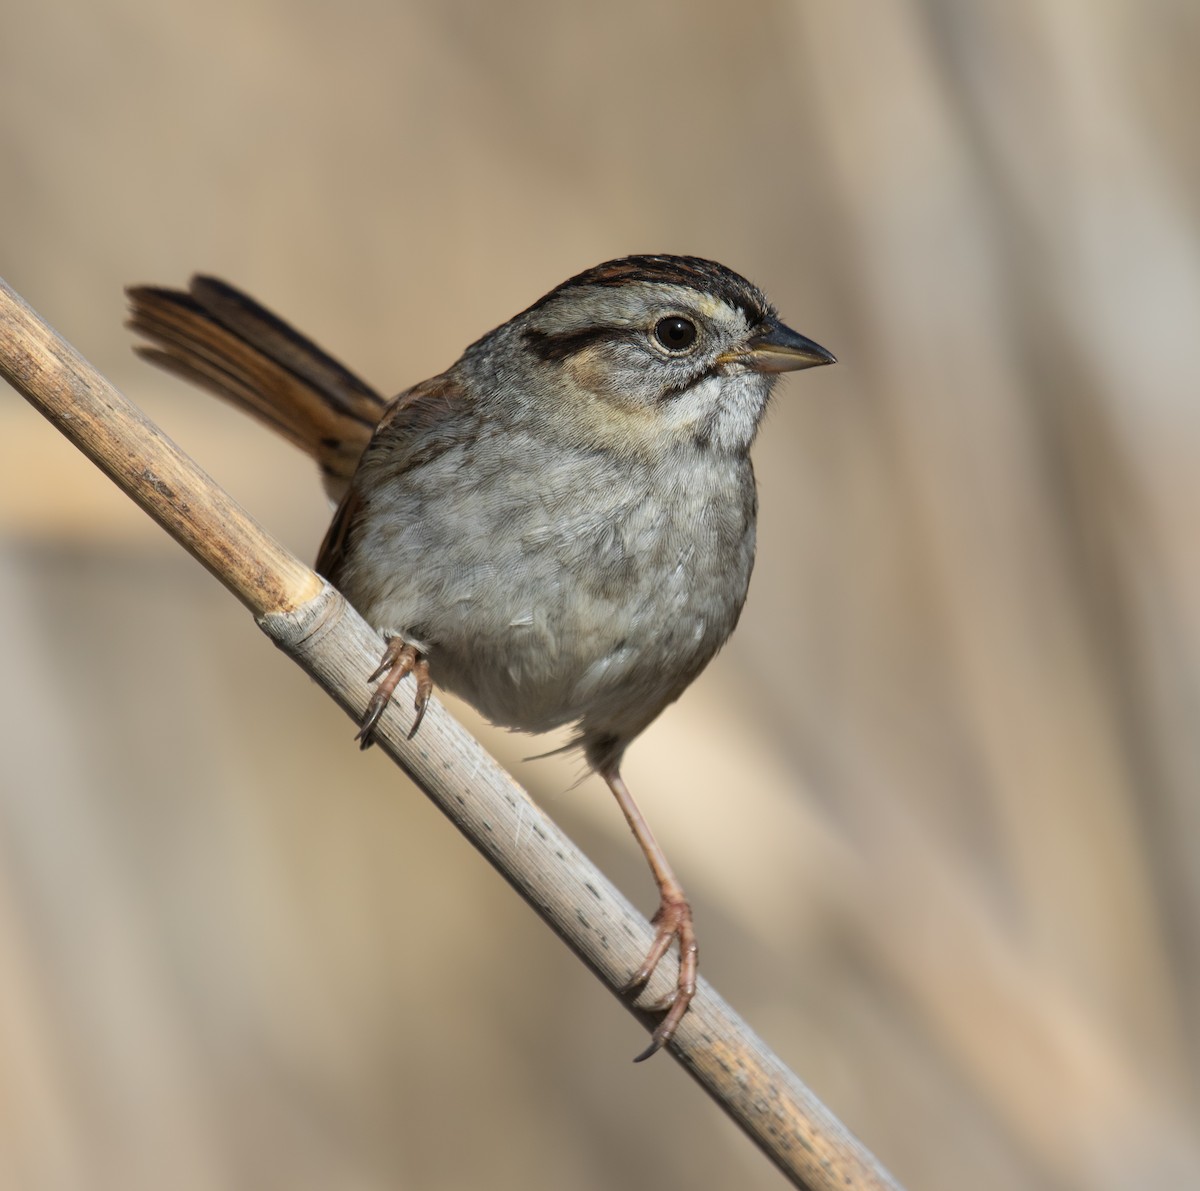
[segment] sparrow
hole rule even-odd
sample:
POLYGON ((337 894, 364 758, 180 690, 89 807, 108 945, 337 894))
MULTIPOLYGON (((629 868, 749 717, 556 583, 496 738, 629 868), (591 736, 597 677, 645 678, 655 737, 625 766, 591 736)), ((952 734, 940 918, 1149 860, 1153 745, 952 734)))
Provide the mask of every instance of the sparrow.
POLYGON ((836 361, 827 350, 782 323, 760 289, 718 262, 689 256, 641 255, 610 261, 579 273, 468 347, 450 368, 389 400, 247 295, 213 276, 195 276, 186 290, 131 286, 129 327, 147 339, 139 354, 242 408, 313 456, 336 509, 315 566, 387 641, 358 739, 365 748, 394 691, 407 675, 415 681, 416 732, 436 680, 498 725, 538 734, 567 724, 589 767, 607 782, 648 862, 659 890, 653 945, 624 990, 638 994, 674 944, 680 953, 674 990, 653 1008, 664 1013, 640 1062, 671 1040, 695 993, 699 957, 692 915, 684 890, 620 775, 626 748, 696 678, 734 630, 746 596, 755 554, 757 495, 750 451, 779 375, 836 361))

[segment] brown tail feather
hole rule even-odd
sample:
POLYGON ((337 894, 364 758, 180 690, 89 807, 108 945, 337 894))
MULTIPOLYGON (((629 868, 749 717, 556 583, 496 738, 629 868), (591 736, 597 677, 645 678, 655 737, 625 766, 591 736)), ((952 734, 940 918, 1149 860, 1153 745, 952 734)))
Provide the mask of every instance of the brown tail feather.
POLYGON ((146 359, 205 388, 245 410, 310 454, 321 467, 326 490, 339 501, 375 428, 390 403, 311 342, 246 295, 213 277, 193 277, 187 292, 139 285, 128 289, 131 313, 128 325, 151 342, 135 349, 146 359))

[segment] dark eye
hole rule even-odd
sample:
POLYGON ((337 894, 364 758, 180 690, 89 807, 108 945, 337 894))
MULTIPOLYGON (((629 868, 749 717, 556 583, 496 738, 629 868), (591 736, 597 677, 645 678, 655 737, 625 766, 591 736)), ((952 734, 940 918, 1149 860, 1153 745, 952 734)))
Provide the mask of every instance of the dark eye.
POLYGON ((686 351, 695 343, 697 336, 697 328, 693 322, 681 316, 669 316, 660 320, 654 327, 654 336, 667 351, 678 352, 686 351))

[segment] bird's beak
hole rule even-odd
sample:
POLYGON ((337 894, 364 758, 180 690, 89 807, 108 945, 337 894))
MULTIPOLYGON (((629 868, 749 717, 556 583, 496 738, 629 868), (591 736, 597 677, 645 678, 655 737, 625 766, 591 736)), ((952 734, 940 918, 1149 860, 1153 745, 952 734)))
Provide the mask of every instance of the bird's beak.
POLYGON ((773 320, 764 329, 748 340, 746 344, 719 357, 718 363, 740 363, 758 372, 777 373, 836 363, 836 357, 818 344, 777 321, 773 320))

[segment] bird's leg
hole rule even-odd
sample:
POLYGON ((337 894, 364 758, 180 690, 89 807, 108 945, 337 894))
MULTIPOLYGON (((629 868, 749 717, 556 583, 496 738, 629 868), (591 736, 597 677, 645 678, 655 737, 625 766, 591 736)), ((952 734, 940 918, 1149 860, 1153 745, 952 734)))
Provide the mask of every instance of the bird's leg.
POLYGON ((695 994, 698 963, 698 952, 691 909, 682 888, 654 836, 621 777, 617 765, 602 770, 601 774, 611 789, 652 870, 660 895, 659 909, 651 920, 657 931, 651 948, 642 964, 622 990, 631 995, 645 986, 674 940, 678 938, 680 955, 676 987, 655 1008, 666 1009, 666 1015, 655 1030, 649 1047, 634 1060, 639 1062, 649 1058, 671 1039, 695 994))
POLYGON ((428 700, 433 688, 428 661, 416 647, 399 637, 390 637, 379 667, 367 678, 370 683, 383 678, 373 693, 356 737, 362 749, 368 748, 373 742, 373 731, 401 680, 410 672, 415 675, 417 688, 414 703, 416 717, 407 738, 415 736, 425 713, 428 700))

